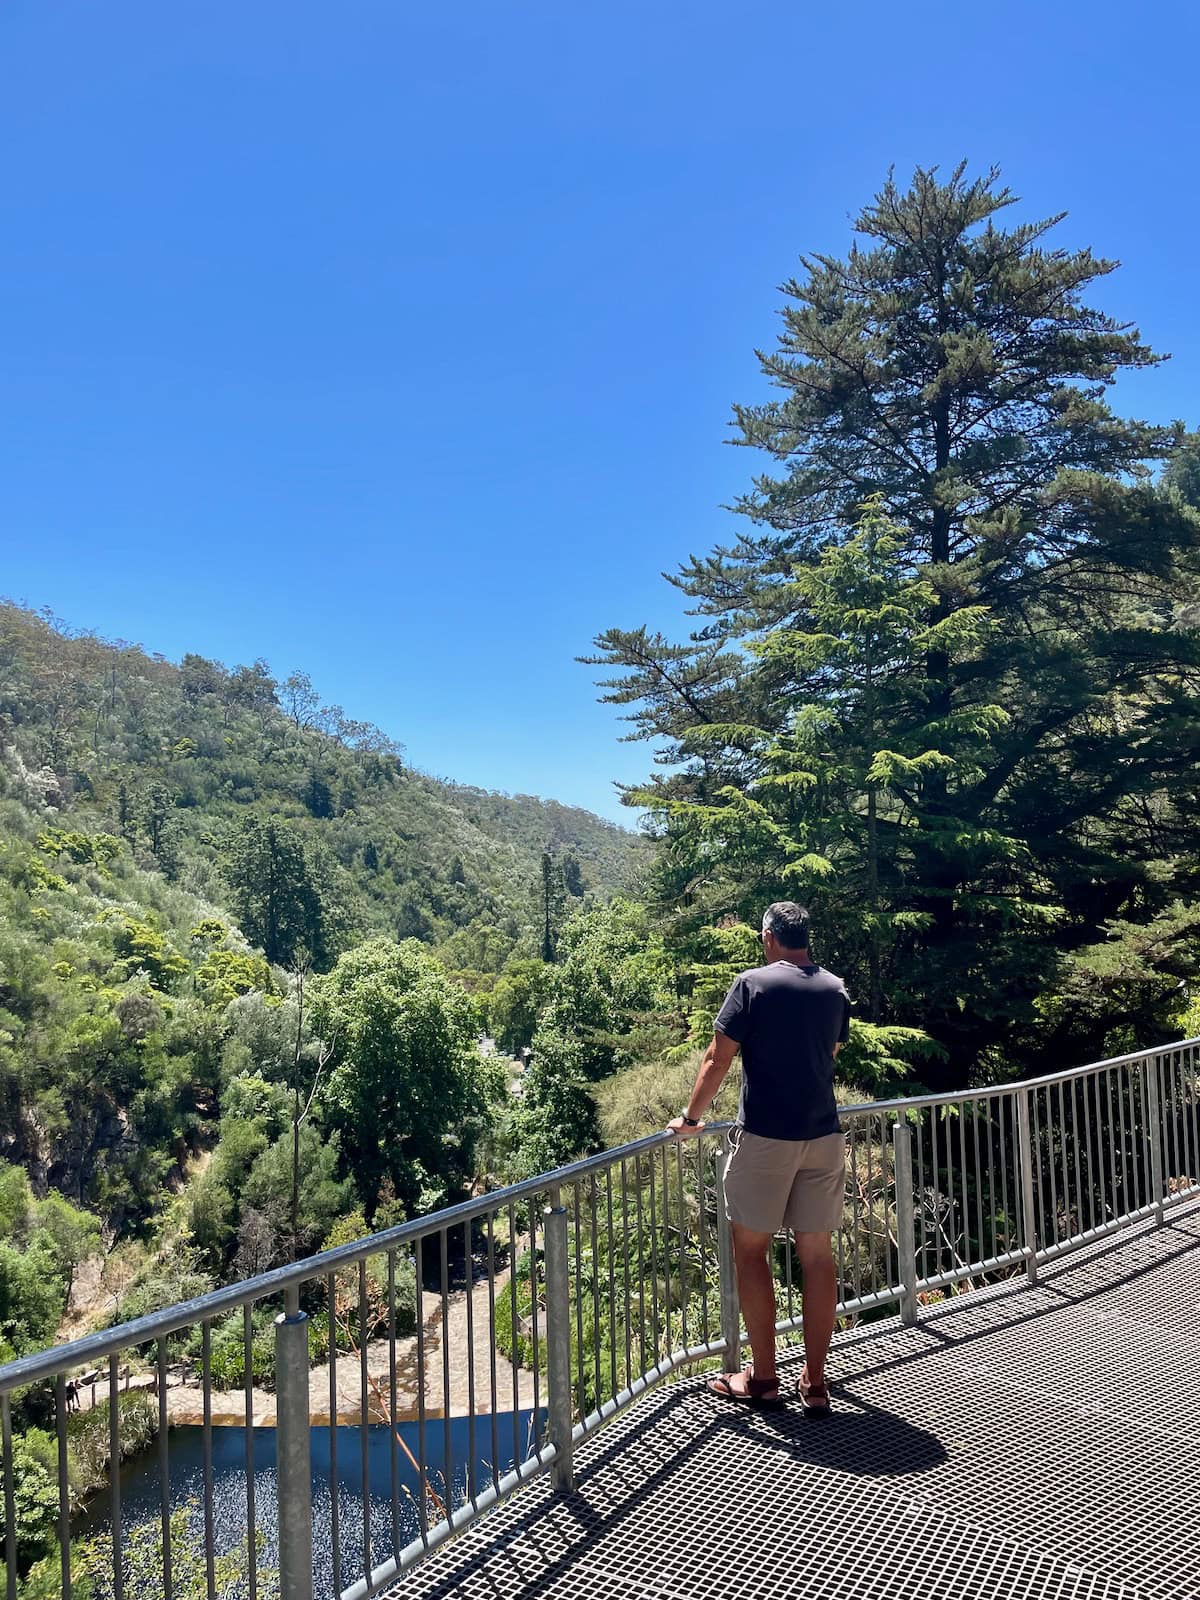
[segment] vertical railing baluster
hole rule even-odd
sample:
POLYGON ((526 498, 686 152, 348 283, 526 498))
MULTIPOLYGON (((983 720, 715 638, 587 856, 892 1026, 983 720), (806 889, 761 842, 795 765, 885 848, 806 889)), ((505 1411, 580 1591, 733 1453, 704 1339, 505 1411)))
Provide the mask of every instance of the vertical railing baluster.
POLYGON ((363 1538, 362 1544, 364 1577, 369 1581, 373 1565, 372 1555, 369 1432, 370 1409, 369 1372, 369 1327, 367 1266, 365 1257, 358 1261, 358 1323, 359 1369, 360 1456, 362 1485, 363 1538))
POLYGON ((163 1563, 163 1600, 173 1600, 174 1592, 171 1539, 171 1510, 167 1389, 167 1340, 160 1337, 157 1343, 157 1365, 159 1377, 159 1418, 158 1461, 160 1481, 160 1515, 163 1563))
POLYGON ((1150 1185, 1149 1172, 1149 1142, 1147 1124, 1147 1095, 1144 1062, 1139 1060, 1128 1067, 1128 1086, 1131 1156, 1136 1186, 1135 1210, 1142 1210, 1148 1203, 1150 1185))
POLYGON ((543 1227, 546 1279, 546 1320, 549 1438, 555 1450, 551 1479, 558 1490, 569 1493, 574 1487, 572 1407, 572 1380, 570 1366, 570 1339, 571 1319, 567 1213, 561 1202, 561 1191, 555 1186, 550 1192, 548 1205, 543 1214, 543 1227))
MULTIPOLYGON (((119 1406, 118 1382, 119 1378, 119 1358, 115 1353, 109 1356, 109 1454, 113 1591, 114 1600, 124 1600, 124 1567, 121 1498, 119 1406)), ((209 1386, 205 1377, 205 1394, 207 1398, 209 1386)), ((206 1525, 206 1548, 208 1542, 206 1525)))
POLYGON ((606 1196, 608 1283, 610 1374, 611 1393, 615 1396, 618 1391, 616 1283, 615 1238, 612 1181, 612 1164, 605 1168, 606 1180, 606 1196))
MULTIPOLYGON (((17 1584, 18 1580, 15 1496, 15 1474, 10 1395, 5 1391, 0 1393, 0 1450, 3 1456, 3 1490, 5 1517, 6 1600, 17 1600, 17 1584)), ((116 1527, 114 1523, 114 1551, 116 1548, 116 1527)), ((114 1472, 114 1479, 120 1475, 114 1472)))
POLYGON ((601 1369, 601 1327, 598 1210, 598 1186, 594 1169, 589 1176, 589 1203, 591 1254, 592 1331, 593 1341, 592 1364, 595 1401, 597 1408, 604 1403, 601 1369))
POLYGON ((726 1208, 724 1190, 724 1163, 718 1159, 716 1217, 721 1333, 724 1348, 722 1362, 723 1370, 730 1373, 738 1371, 741 1365, 741 1339, 740 1314, 731 1226, 726 1208))
POLYGON ((924 1156, 924 1132, 927 1120, 926 1112, 923 1108, 917 1115, 916 1134, 916 1186, 914 1219, 918 1232, 918 1273, 920 1280, 929 1276, 928 1266, 927 1230, 925 1222, 926 1190, 924 1156))
POLYGON ((1168 1051, 1160 1058, 1160 1111, 1161 1141, 1163 1149, 1163 1170, 1164 1192, 1168 1191, 1173 1173, 1179 1170, 1179 1155, 1176 1118, 1174 1113, 1175 1103, 1173 1054, 1168 1051))
POLYGON ((1168 1070, 1171 1087, 1171 1108, 1169 1116, 1175 1159, 1165 1176, 1169 1195, 1174 1182, 1180 1190, 1186 1187, 1186 1178, 1189 1166, 1188 1129, 1186 1114, 1186 1093, 1184 1077, 1182 1052, 1172 1050, 1167 1053, 1168 1070))
POLYGON ((702 1136, 695 1139, 697 1179, 699 1276, 700 1293, 701 1343, 709 1343, 707 1206, 707 1188, 705 1180, 705 1165, 706 1155, 705 1140, 702 1136))
POLYGON ((661 1350, 661 1356, 669 1357, 672 1347, 671 1323, 672 1301, 670 1191, 668 1172, 666 1144, 660 1147, 661 1161, 664 1293, 664 1338, 661 1350))
MULTIPOLYGON (((1031 1148, 1034 1167, 1036 1214, 1029 1217, 1035 1232, 1044 1244, 1048 1242, 1046 1185, 1047 1162, 1044 1158, 1040 1110, 1040 1092, 1036 1087, 1020 1093, 1027 1102, 1027 1109, 1032 1125, 1032 1139, 1031 1148)), ((1022 1238, 1023 1245, 1027 1242, 1023 1233, 1022 1238)))
POLYGON ((916 1323, 918 1315, 914 1193, 911 1131, 904 1112, 900 1110, 893 1127, 893 1162, 895 1185, 899 1286, 901 1290, 901 1323, 910 1327, 916 1323))
POLYGON ((573 1207, 575 1318, 576 1326, 576 1377, 578 1393, 578 1409, 580 1421, 588 1415, 586 1400, 586 1370, 584 1332, 584 1291, 582 1214, 583 1204, 580 1182, 573 1183, 573 1207))
POLYGON ((1102 1143, 1101 1112, 1099 1092, 1100 1086, 1098 1075, 1089 1075, 1086 1081, 1085 1113, 1088 1145, 1089 1187, 1092 1197, 1092 1227, 1097 1227, 1095 1202, 1099 1201, 1099 1224, 1103 1224, 1106 1219, 1107 1204, 1102 1143), (1091 1105, 1094 1099, 1096 1109, 1095 1122, 1096 1142, 1093 1146, 1093 1126, 1091 1114, 1091 1105), (1095 1159, 1097 1152, 1100 1159, 1095 1159))
POLYGON ((340 1527, 340 1477, 338 1471, 338 1426, 339 1418, 337 1368, 338 1358, 337 1287, 336 1273, 329 1273, 326 1279, 328 1330, 328 1370, 331 1548, 335 1594, 340 1594, 342 1589, 340 1527))
POLYGON ((202 1384, 203 1396, 202 1459, 203 1503, 206 1589, 208 1600, 216 1600, 215 1558, 216 1554, 211 1389, 211 1321, 205 1320, 202 1324, 202 1384))
POLYGON ((1189 1176, 1194 1184, 1200 1184, 1200 1046, 1193 1046, 1188 1050, 1186 1068, 1188 1087, 1188 1100, 1190 1108, 1190 1124, 1192 1136, 1192 1167, 1189 1176))
POLYGON ((514 1470, 519 1467, 523 1458, 520 1448, 518 1334, 519 1325, 518 1306, 519 1278, 517 1268, 517 1241, 515 1203, 509 1201, 507 1208, 510 1242, 510 1275, 509 1280, 511 1320, 511 1372, 513 1401, 512 1410, 512 1431, 513 1465, 514 1470))
POLYGON ((688 1347, 688 1296, 687 1243, 688 1233, 683 1178, 682 1144, 677 1139, 674 1146, 675 1154, 678 1232, 679 1242, 680 1310, 681 1331, 679 1345, 681 1351, 688 1347))
MULTIPOLYGON (((952 1257, 957 1258, 957 1203, 954 1178, 953 1131, 958 1117, 950 1115, 955 1109, 955 1103, 949 1103, 942 1107, 941 1125, 944 1137, 946 1187, 946 1207, 948 1222, 948 1241, 952 1257)), ((957 1263, 952 1259, 951 1268, 957 1263)))
POLYGON ((275 1356, 277 1399, 277 1427, 276 1431, 279 1541, 280 1600, 313 1600, 311 1488, 311 1453, 309 1405, 308 1318, 299 1305, 299 1288, 293 1285, 286 1290, 285 1311, 275 1319, 275 1356))
POLYGON ((646 1335, 645 1238, 641 1175, 642 1166, 640 1153, 634 1157, 634 1177, 636 1220, 638 1285, 638 1307, 639 1329, 638 1356, 639 1376, 647 1371, 646 1350, 646 1335))
POLYGON ((853 1277, 853 1299, 859 1299, 862 1295, 862 1253, 863 1247, 861 1219, 861 1196, 858 1173, 858 1119, 853 1119, 849 1125, 850 1143, 850 1168, 852 1227, 853 1235, 851 1261, 853 1277))
POLYGON ((62 1589, 62 1600, 71 1600, 72 1584, 70 1546, 70 1495, 65 1376, 61 1371, 55 1379, 55 1408, 59 1502, 58 1531, 60 1574, 62 1589))
POLYGON ((843 1215, 841 1222, 833 1237, 833 1247, 835 1264, 836 1290, 839 1307, 849 1297, 846 1287, 849 1281, 846 1263, 847 1257, 846 1228, 843 1204, 843 1215))
POLYGON ((974 1260, 983 1261, 986 1256, 983 1215, 983 1170, 979 1131, 979 1101, 971 1101, 972 1147, 974 1155, 974 1181, 976 1206, 977 1254, 974 1260))
POLYGON ((647 1152, 647 1164, 649 1177, 648 1202, 651 1242, 651 1329, 654 1342, 654 1359, 646 1369, 656 1367, 660 1358, 659 1321, 659 1246, 656 1199, 656 1163, 652 1152, 647 1152))
POLYGON ((792 1235, 790 1229, 785 1229, 783 1245, 785 1287, 788 1322, 795 1321, 794 1297, 792 1235))
POLYGON ((1076 1238, 1085 1231, 1084 1196, 1082 1169, 1083 1142, 1080 1137, 1079 1126, 1079 1092, 1082 1086, 1082 1080, 1074 1077, 1070 1082, 1072 1140, 1073 1160, 1076 1188, 1076 1222, 1073 1234, 1076 1238))
POLYGON ((248 1574, 249 1600, 257 1600, 257 1544, 254 1413, 253 1328, 253 1311, 251 1303, 243 1306, 243 1391, 244 1413, 248 1574))
POLYGON ((624 1387, 630 1385, 634 1376, 632 1365, 632 1313, 629 1225, 629 1201, 627 1163, 623 1157, 620 1162, 621 1186, 622 1243, 624 1287, 624 1387))
POLYGON ((390 1510, 393 1557, 398 1556, 400 1549, 399 1529, 400 1513, 398 1443, 397 1436, 399 1411, 397 1369, 396 1296, 396 1251, 390 1248, 387 1253, 388 1388, 389 1412, 388 1421, 390 1510))
POLYGON ((174 1574, 171 1568, 171 1473, 168 1416, 166 1409, 166 1339, 158 1339, 156 1353, 158 1360, 158 1520, 162 1534, 163 1560, 163 1600, 174 1600, 174 1574))
MULTIPOLYGON (((494 1226, 496 1213, 490 1210, 487 1215, 489 1348, 490 1416, 492 1483, 498 1485, 500 1478, 498 1430, 498 1392, 497 1329, 495 1293, 495 1253, 494 1226)), ((512 1398, 515 1407, 516 1399, 515 1392, 512 1398)))
MULTIPOLYGON (((423 1285, 426 1236, 421 1234, 414 1241, 414 1270, 416 1317, 417 1360, 416 1364, 418 1425, 418 1515, 419 1533, 424 1547, 428 1548, 429 1470, 427 1448, 427 1379, 424 1328, 424 1302, 423 1285)), ((515 1349, 515 1283, 513 1288, 514 1326, 514 1353, 515 1349)), ((516 1424, 514 1419, 514 1447, 516 1435, 516 1424)))
POLYGON ((1031 1125, 1031 1100, 1036 1098, 1036 1090, 1018 1090, 1016 1099, 1018 1134, 1018 1164, 1021 1198, 1021 1246, 1026 1252, 1026 1274, 1029 1285, 1036 1285, 1038 1278, 1038 1233, 1034 1197, 1034 1172, 1035 1146, 1031 1125))
POLYGON ((874 1207, 875 1184, 874 1179, 874 1118, 869 1112, 863 1120, 865 1126, 866 1164, 866 1178, 864 1204, 866 1223, 866 1256, 867 1278, 865 1293, 870 1296, 877 1288, 877 1261, 874 1207))
POLYGON ((1184 1170, 1179 1176, 1183 1179, 1182 1187, 1186 1190, 1194 1179, 1195 1155, 1194 1133, 1191 1111, 1192 1104, 1190 1062, 1191 1052, 1185 1048, 1177 1052, 1180 1092, 1180 1107, 1179 1112, 1184 1148, 1184 1170))
POLYGON ((1172 1052, 1172 1069, 1175 1083, 1176 1107, 1174 1115, 1176 1124, 1179 1155, 1179 1163, 1175 1173, 1167 1175, 1169 1181, 1173 1178, 1177 1180, 1180 1193, 1188 1187, 1187 1180, 1190 1174, 1191 1162, 1190 1122, 1188 1116, 1188 1088, 1186 1070, 1186 1052, 1177 1050, 1172 1052))
POLYGON ((966 1100, 955 1102, 957 1114, 960 1171, 962 1194, 961 1210, 962 1214, 962 1261, 964 1266, 973 1265, 975 1258, 971 1249, 971 1239, 970 1235, 971 1219, 966 1138, 966 1100))
POLYGON ((1160 1057, 1156 1054, 1144 1061, 1148 1100, 1147 1123, 1147 1135, 1149 1146, 1149 1166, 1151 1191, 1157 1225, 1162 1226, 1164 1221, 1164 1194, 1162 1136, 1161 1091, 1159 1067, 1160 1057))
POLYGON ((1110 1187, 1109 1221, 1119 1217, 1122 1209, 1118 1191, 1117 1164, 1117 1131, 1113 1106, 1112 1083, 1112 1067, 1104 1071, 1105 1116, 1106 1141, 1107 1145, 1110 1187))
POLYGON ((543 1436, 543 1424, 541 1415, 540 1372, 539 1301, 537 1228, 537 1212, 534 1197, 530 1196, 528 1204, 530 1231, 530 1276, 533 1413, 533 1438, 535 1448, 540 1450, 543 1436))
POLYGON ((443 1453, 443 1497, 447 1518, 453 1510, 453 1480, 452 1476, 453 1454, 451 1428, 451 1386, 449 1296, 448 1230, 445 1226, 439 1230, 439 1257, 442 1367, 443 1453))
POLYGON ((1140 1203, 1137 1198, 1136 1180, 1131 1195, 1131 1180, 1134 1176, 1130 1170, 1131 1159, 1129 1132, 1126 1120, 1126 1109, 1127 1089, 1131 1082, 1131 1076, 1124 1067, 1114 1069, 1117 1073, 1117 1099, 1120 1131, 1122 1214, 1127 1215, 1136 1210, 1140 1203))
POLYGON ((466 1473, 467 1477, 466 1488, 468 1497, 474 1509, 478 1510, 478 1484, 477 1480, 475 1347, 472 1221, 468 1219, 463 1223, 466 1290, 466 1336, 468 1392, 468 1451, 466 1473))
POLYGON ((1003 1244, 995 1240, 997 1253, 1010 1254, 1012 1246, 1011 1221, 1009 1206, 1009 1157, 1011 1145, 1011 1118, 1008 1111, 1009 1097, 1007 1093, 997 1097, 997 1132, 999 1147, 1001 1186, 1001 1200, 1000 1215, 1003 1219, 1003 1244))
MULTIPOLYGON (((1048 1085, 1045 1092, 1048 1153, 1048 1171, 1051 1211, 1051 1223, 1053 1230, 1053 1245, 1059 1244, 1059 1212, 1057 1199, 1055 1133, 1053 1118, 1053 1085, 1048 1085)), ((1060 1141, 1061 1145, 1061 1113, 1060 1115, 1060 1141)))

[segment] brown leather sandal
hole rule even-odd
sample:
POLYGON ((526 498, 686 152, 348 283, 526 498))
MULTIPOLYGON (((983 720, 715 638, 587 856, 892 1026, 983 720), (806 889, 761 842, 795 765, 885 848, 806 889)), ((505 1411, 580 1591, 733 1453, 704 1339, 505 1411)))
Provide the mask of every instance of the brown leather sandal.
POLYGON ((827 1384, 813 1384, 808 1381, 806 1365, 802 1370, 797 1385, 797 1389, 804 1413, 812 1417, 830 1415, 831 1405, 827 1384))
POLYGON ((747 1373, 745 1377, 746 1391, 732 1389, 729 1374, 723 1374, 709 1381, 707 1386, 712 1393, 722 1398, 746 1405, 776 1408, 782 1406, 778 1377, 760 1380, 747 1373))

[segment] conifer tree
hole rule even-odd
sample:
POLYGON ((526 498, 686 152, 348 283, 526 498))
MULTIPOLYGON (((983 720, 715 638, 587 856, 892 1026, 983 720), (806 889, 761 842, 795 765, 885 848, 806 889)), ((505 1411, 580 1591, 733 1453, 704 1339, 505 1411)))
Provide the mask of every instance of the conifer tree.
POLYGON ((326 957, 326 912, 302 838, 294 827, 272 816, 250 815, 228 839, 222 869, 240 925, 249 938, 261 946, 269 962, 286 965, 306 958, 322 966, 326 957))
POLYGON ((701 619, 685 645, 638 630, 611 629, 596 642, 609 700, 629 706, 636 734, 661 740, 668 773, 632 798, 659 810, 666 842, 659 884, 676 903, 712 881, 728 841, 690 850, 672 808, 756 782, 760 754, 719 730, 748 723, 779 739, 812 696, 835 708, 848 692, 847 663, 828 662, 823 675, 772 640, 821 632, 802 574, 852 534, 864 500, 876 495, 896 531, 895 570, 919 576, 933 597, 918 681, 926 725, 974 741, 971 759, 907 774, 906 801, 919 823, 905 870, 917 920, 897 946, 905 975, 891 984, 895 1020, 926 1025, 947 1049, 942 1081, 963 1083, 986 1051, 1001 1044, 1035 1058, 1046 1043, 1037 1008, 1063 952, 1101 937, 1111 918, 1151 914, 1171 896, 1142 837, 1131 854, 1126 835, 1145 806, 1156 807, 1175 845, 1200 715, 1200 645, 1180 600, 1200 536, 1200 519, 1151 469, 1177 446, 1182 430, 1118 418, 1105 397, 1118 372, 1159 361, 1133 328, 1090 306, 1087 295, 1116 263, 1047 243, 1060 217, 1002 228, 999 215, 1015 202, 994 173, 970 180, 961 166, 946 178, 920 170, 906 191, 890 180, 857 220, 859 240, 845 259, 815 255, 787 284, 779 348, 758 358, 778 397, 734 410, 739 442, 765 452, 772 464, 736 506, 752 525, 731 544, 690 562, 673 578, 701 619), (987 615, 987 637, 960 653, 953 618, 987 615), (979 738, 979 718, 998 705, 1008 714, 979 738))

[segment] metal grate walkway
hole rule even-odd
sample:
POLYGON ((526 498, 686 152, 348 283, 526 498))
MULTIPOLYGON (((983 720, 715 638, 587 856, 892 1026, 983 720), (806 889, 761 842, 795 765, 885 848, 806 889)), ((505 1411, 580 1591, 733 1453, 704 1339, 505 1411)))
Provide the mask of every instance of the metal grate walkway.
POLYGON ((557 1498, 543 1479, 432 1556, 389 1592, 389 1600, 719 1600, 956 1597, 973 1600, 1198 1600, 1200 1592, 1200 1396, 1200 1208, 1189 1208, 1042 1268, 1039 1286, 1004 1285, 927 1309, 913 1330, 889 1321, 839 1338, 830 1364, 837 1412, 825 1422, 806 1419, 795 1404, 780 1412, 746 1413, 708 1397, 699 1378, 676 1382, 635 1404, 578 1451, 578 1493, 557 1498))

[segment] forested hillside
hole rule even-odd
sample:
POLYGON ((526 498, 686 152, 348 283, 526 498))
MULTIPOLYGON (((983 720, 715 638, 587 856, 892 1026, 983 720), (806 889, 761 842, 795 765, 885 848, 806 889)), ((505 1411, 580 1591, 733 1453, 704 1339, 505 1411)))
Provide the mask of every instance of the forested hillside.
MULTIPOLYGON (((304 866, 323 904, 323 916, 309 933, 318 966, 369 932, 418 938, 438 948, 451 967, 494 973, 523 938, 540 948, 544 918, 543 852, 553 856, 555 898, 606 895, 629 886, 638 858, 638 838, 581 810, 528 796, 511 797, 438 781, 407 766, 401 747, 374 727, 323 703, 305 673, 276 681, 263 661, 231 669, 191 654, 178 666, 137 647, 69 631, 47 618, 9 604, 0 606, 0 728, 8 792, 16 800, 121 840, 131 861, 212 902, 248 908, 249 892, 229 871, 229 854, 248 817, 269 815, 288 824, 304 848, 304 866)), ((288 953, 268 947, 271 960, 288 953)))
POLYGON ((305 675, 274 681, 263 662, 232 670, 192 655, 177 666, 130 645, 102 642, 11 604, 0 606, 0 1222, 0 1354, 52 1338, 78 1266, 104 1242, 104 1275, 93 1300, 110 1317, 318 1247, 330 1232, 446 1201, 503 1152, 504 1080, 476 1051, 498 978, 498 1018, 526 1044, 532 1029, 505 1010, 505 993, 555 954, 563 924, 634 880, 642 846, 637 837, 576 808, 449 785, 411 770, 392 740, 320 701, 305 675))

